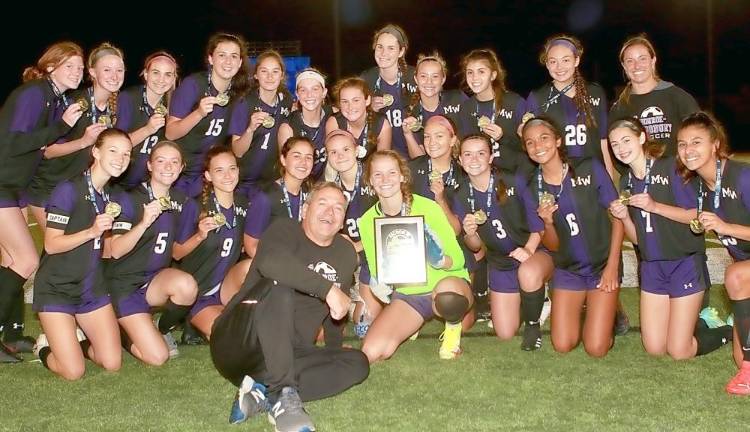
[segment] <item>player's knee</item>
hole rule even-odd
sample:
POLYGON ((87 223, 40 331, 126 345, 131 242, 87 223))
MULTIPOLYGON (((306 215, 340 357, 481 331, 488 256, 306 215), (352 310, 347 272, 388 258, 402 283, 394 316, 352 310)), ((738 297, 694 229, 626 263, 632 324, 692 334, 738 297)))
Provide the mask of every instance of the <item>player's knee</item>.
POLYGON ((725 286, 729 297, 733 299, 742 299, 750 297, 750 286, 748 286, 748 278, 746 274, 735 266, 729 266, 725 273, 725 286))
POLYGON ((369 364, 389 359, 394 353, 397 346, 390 348, 388 343, 375 341, 376 342, 364 340, 365 341, 362 347, 362 352, 366 355, 369 364))
POLYGON ((650 342, 643 340, 643 346, 646 353, 650 355, 655 357, 659 357, 664 356, 667 352, 667 348, 665 344, 656 342, 650 342))
POLYGON ((434 303, 436 312, 446 321, 450 323, 456 323, 461 321, 468 310, 470 305, 468 299, 462 295, 452 292, 442 292, 435 295, 434 303))
POLYGON ((147 351, 142 354, 142 361, 147 364, 153 366, 161 366, 167 362, 169 358, 169 354, 168 350, 165 345, 165 347, 157 349, 147 351))
POLYGON ((577 347, 579 341, 575 339, 552 338, 552 344, 555 351, 559 353, 567 353, 571 351, 577 347))
POLYGON ((84 376, 85 372, 85 363, 81 362, 76 362, 75 364, 71 364, 63 365, 58 374, 63 378, 70 381, 75 381, 80 379, 84 376))
POLYGON ((106 371, 111 372, 116 372, 120 370, 122 365, 122 357, 119 352, 118 353, 114 353, 110 355, 104 356, 101 359, 101 367, 105 369, 106 371))
POLYGON ((668 347, 667 346, 667 351, 670 357, 675 360, 686 360, 691 358, 695 356, 695 348, 693 347, 692 340, 687 343, 670 343, 668 347))
POLYGON ((198 289, 197 284, 195 280, 192 276, 186 274, 180 278, 179 282, 176 286, 176 296, 183 301, 181 304, 189 304, 195 301, 197 295, 198 289))
POLYGON ((502 341, 508 341, 515 337, 517 328, 515 329, 511 328, 511 326, 503 326, 498 323, 493 323, 493 328, 494 326, 496 337, 502 341))
POLYGON ((612 340, 606 339, 608 340, 584 341, 584 346, 585 350, 589 356, 596 358, 601 358, 606 356, 612 344, 612 340))

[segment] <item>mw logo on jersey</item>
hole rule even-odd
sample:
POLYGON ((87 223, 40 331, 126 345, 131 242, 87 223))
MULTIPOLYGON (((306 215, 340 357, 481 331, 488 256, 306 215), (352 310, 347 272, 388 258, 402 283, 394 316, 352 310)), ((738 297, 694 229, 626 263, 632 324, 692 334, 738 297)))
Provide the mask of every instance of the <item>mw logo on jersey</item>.
POLYGON ((515 188, 513 187, 509 187, 511 188, 507 188, 506 193, 507 196, 514 196, 515 194, 515 188))
POLYGON ((736 191, 729 187, 722 187, 722 197, 724 198, 737 199, 737 195, 736 191))
POLYGON ((503 108, 497 115, 497 117, 504 118, 509 120, 512 119, 513 115, 513 110, 507 110, 503 108))
POLYGON ((588 176, 582 177, 578 176, 574 178, 571 178, 571 183, 572 187, 583 186, 587 186, 591 184, 591 175, 586 175, 588 176))
POLYGON ((461 108, 457 105, 448 105, 443 107, 444 114, 458 113, 460 109, 461 108))
POLYGON ((652 175, 650 180, 651 184, 654 184, 669 185, 669 178, 663 176, 659 174, 655 175, 652 175))

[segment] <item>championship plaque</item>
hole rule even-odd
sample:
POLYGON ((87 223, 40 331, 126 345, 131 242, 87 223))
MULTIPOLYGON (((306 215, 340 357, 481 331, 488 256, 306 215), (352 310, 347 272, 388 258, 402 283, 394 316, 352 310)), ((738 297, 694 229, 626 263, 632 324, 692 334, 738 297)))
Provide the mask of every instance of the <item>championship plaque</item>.
POLYGON ((422 216, 408 216, 404 217, 396 217, 378 218, 374 219, 375 227, 375 245, 377 278, 379 282, 390 284, 423 284, 427 282, 427 273, 426 250, 424 234, 424 220, 422 216))

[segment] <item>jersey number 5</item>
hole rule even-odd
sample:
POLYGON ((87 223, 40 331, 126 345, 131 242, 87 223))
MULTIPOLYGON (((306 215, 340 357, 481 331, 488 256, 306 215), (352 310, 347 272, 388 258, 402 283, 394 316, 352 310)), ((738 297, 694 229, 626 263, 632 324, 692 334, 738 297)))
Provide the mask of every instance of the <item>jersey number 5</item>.
POLYGON ((155 246, 153 251, 157 254, 163 254, 166 250, 167 246, 167 242, 166 241, 168 237, 169 233, 165 232, 160 232, 162 233, 158 233, 155 246))

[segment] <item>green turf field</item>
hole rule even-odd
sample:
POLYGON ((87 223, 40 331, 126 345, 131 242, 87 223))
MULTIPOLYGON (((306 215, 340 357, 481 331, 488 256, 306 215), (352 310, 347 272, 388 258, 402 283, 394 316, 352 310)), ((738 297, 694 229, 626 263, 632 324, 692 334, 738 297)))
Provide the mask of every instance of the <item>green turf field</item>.
MULTIPOLYGON (((546 332, 542 350, 531 353, 519 350, 520 337, 504 344, 492 337, 484 323, 480 323, 463 339, 464 355, 456 361, 441 361, 437 356, 439 324, 429 323, 415 342, 406 342, 391 360, 373 367, 368 381, 338 397, 308 404, 308 409, 321 431, 448 431, 559 430, 584 431, 741 430, 745 420, 744 410, 750 400, 725 395, 722 387, 735 371, 729 346, 702 358, 681 362, 652 358, 643 353, 637 328, 618 340, 613 350, 604 360, 589 359, 581 348, 565 356, 553 352, 546 332)), ((85 379, 71 383, 55 377, 38 363, 0 366, 2 431, 171 431, 274 430, 264 418, 256 418, 238 427, 226 423, 234 390, 212 367, 207 347, 181 347, 182 355, 161 368, 147 367, 126 356, 122 371, 113 375, 89 364, 85 379)), ((637 289, 623 289, 622 297, 633 323, 637 323, 637 289)), ((713 289, 713 303, 724 310, 722 289, 713 289)), ((38 321, 31 322, 28 334, 38 334, 38 321)))
MULTIPOLYGON (((320 431, 520 431, 524 430, 595 431, 743 431, 748 399, 727 396, 722 388, 735 371, 729 346, 701 358, 680 362, 646 356, 641 346, 637 323, 638 289, 626 288, 620 293, 635 329, 619 339, 606 359, 589 359, 581 348, 562 356, 553 351, 546 331, 542 350, 530 353, 519 350, 520 336, 507 343, 498 342, 482 322, 463 337, 464 356, 452 362, 437 359, 439 324, 429 323, 415 342, 407 341, 390 361, 373 366, 370 377, 361 385, 333 399, 306 404, 320 431)), ((255 418, 240 426, 231 426, 226 422, 235 389, 213 369, 207 347, 181 347, 182 355, 161 368, 145 367, 126 354, 122 371, 113 375, 89 364, 85 379, 72 383, 58 379, 36 362, 0 366, 0 431, 235 431, 244 430, 273 431, 265 418, 255 418)), ((722 285, 712 290, 712 303, 726 315, 727 308, 722 285)), ((27 324, 27 334, 39 334, 38 320, 27 324)))

